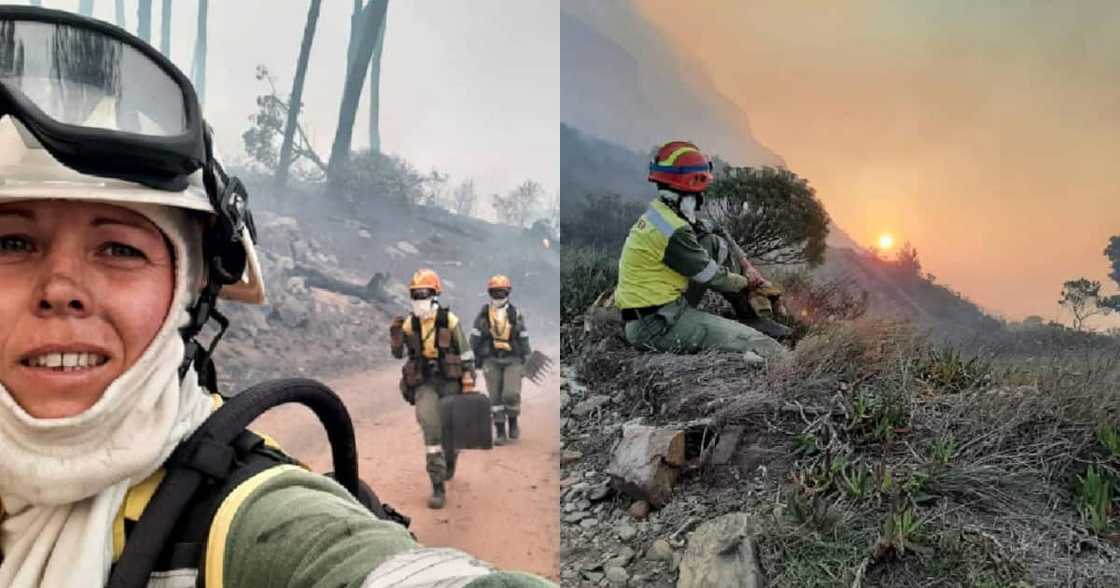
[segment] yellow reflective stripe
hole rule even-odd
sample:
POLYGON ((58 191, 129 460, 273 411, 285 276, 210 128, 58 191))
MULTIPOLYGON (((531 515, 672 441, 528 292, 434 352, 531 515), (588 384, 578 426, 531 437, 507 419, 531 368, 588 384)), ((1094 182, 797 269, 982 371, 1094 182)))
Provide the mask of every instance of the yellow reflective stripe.
POLYGON ((222 588, 224 579, 224 558, 226 545, 232 522, 238 510, 253 492, 266 482, 279 475, 291 471, 300 471, 299 467, 292 465, 280 465, 265 470, 251 477, 236 487, 222 502, 212 522, 208 536, 205 558, 205 583, 208 588, 222 588))
POLYGON ((658 162, 658 165, 665 166, 673 166, 680 155, 689 152, 698 152, 699 150, 693 147, 685 146, 686 147, 681 147, 675 150, 666 158, 658 162))
POLYGON ((141 482, 128 490, 122 505, 114 519, 112 527, 113 553, 113 561, 117 560, 122 555, 126 540, 124 524, 125 520, 138 521, 164 477, 166 472, 161 468, 141 482))

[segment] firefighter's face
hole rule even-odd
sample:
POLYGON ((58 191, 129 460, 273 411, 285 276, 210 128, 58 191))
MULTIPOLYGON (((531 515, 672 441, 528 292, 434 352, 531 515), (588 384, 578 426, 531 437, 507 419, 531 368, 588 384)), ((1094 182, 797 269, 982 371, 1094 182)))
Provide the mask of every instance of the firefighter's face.
POLYGON ((65 201, 27 201, 0 205, 0 382, 27 413, 35 418, 61 418, 81 414, 95 403, 114 380, 136 363, 167 317, 174 289, 174 264, 171 246, 157 227, 138 212, 106 204, 65 201))

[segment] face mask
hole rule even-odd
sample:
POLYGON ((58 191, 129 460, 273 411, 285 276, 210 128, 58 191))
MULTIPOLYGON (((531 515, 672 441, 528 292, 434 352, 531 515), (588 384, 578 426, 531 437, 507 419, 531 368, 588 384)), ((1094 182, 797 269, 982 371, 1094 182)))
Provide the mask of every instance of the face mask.
POLYGON ((505 306, 508 302, 509 298, 505 297, 506 298, 495 298, 491 299, 491 305, 495 308, 500 308, 505 306))
POLYGON ((696 214, 698 206, 696 197, 691 195, 681 196, 679 207, 681 213, 688 221, 693 223, 696 222, 696 214))
POLYGON ((430 299, 416 300, 412 300, 412 311, 418 318, 425 318, 431 315, 433 308, 433 300, 429 298, 430 299))

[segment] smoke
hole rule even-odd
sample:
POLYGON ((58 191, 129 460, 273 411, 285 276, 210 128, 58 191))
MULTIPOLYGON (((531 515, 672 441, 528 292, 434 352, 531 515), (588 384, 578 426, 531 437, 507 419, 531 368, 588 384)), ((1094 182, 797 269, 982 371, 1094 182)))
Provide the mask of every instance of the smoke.
POLYGON ((1120 139, 1120 5, 1102 1, 1075 4, 942 2, 934 3, 861 2, 824 7, 816 3, 705 3, 703 8, 660 0, 632 4, 678 51, 700 60, 719 91, 750 115, 755 135, 816 187, 837 224, 865 245, 884 230, 918 246, 929 271, 982 304, 1016 318, 1029 314, 1057 315, 1056 301, 1062 281, 1081 275, 1102 280, 1108 269, 1100 248, 1120 223, 1120 193, 1113 171, 1120 139))

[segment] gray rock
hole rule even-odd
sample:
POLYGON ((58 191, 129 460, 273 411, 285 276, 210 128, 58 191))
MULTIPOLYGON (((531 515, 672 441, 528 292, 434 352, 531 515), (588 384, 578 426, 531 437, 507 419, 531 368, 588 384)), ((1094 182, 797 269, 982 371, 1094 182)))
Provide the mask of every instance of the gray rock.
POLYGON ((583 457, 583 453, 575 450, 563 450, 561 457, 561 464, 564 465, 572 463, 579 460, 583 457))
POLYGON ((687 548, 679 564, 680 572, 676 588, 714 588, 726 586, 740 586, 748 588, 757 588, 765 584, 758 566, 752 532, 752 521, 746 513, 730 513, 704 523, 690 534, 687 548))
POLYGON ((610 566, 605 569, 606 578, 613 584, 620 585, 625 585, 629 578, 629 574, 623 567, 615 566, 610 566))
POLYGON ((627 522, 625 520, 616 527, 615 531, 621 541, 628 541, 634 538, 637 534, 637 530, 627 522))
POLYGON ((637 499, 646 501, 655 506, 664 506, 671 497, 672 488, 680 472, 679 467, 685 463, 685 434, 681 429, 653 427, 629 422, 622 430, 622 438, 613 451, 611 461, 606 471, 611 477, 611 483, 616 489, 637 499))
POLYGON ((310 318, 311 313, 309 305, 293 298, 289 296, 285 296, 273 306, 272 318, 274 318, 289 328, 297 328, 306 326, 310 318))
POLYGON ((630 564, 636 554, 634 550, 627 546, 623 546, 619 551, 618 555, 612 558, 608 561, 608 565, 611 565, 621 567, 625 567, 630 564))
POLYGON ((628 509, 630 516, 639 521, 643 520, 649 516, 650 511, 650 507, 649 503, 643 500, 639 500, 632 503, 628 509))
POLYGON ((593 518, 586 518, 580 521, 580 526, 586 529, 589 529, 598 525, 599 521, 593 518))
POLYGON ((656 539, 647 551, 646 558, 655 561, 671 561, 673 554, 673 547, 664 539, 656 539))
POLYGON ((594 502, 601 501, 608 497, 613 492, 609 485, 605 484, 594 488, 588 493, 588 499, 594 502))
POLYGON ((571 414, 578 417, 583 417, 611 402, 611 397, 604 395, 595 395, 580 402, 572 409, 571 414))
POLYGON ((590 572, 586 571, 582 573, 586 579, 591 582, 597 583, 603 580, 605 574, 598 572, 590 572))

